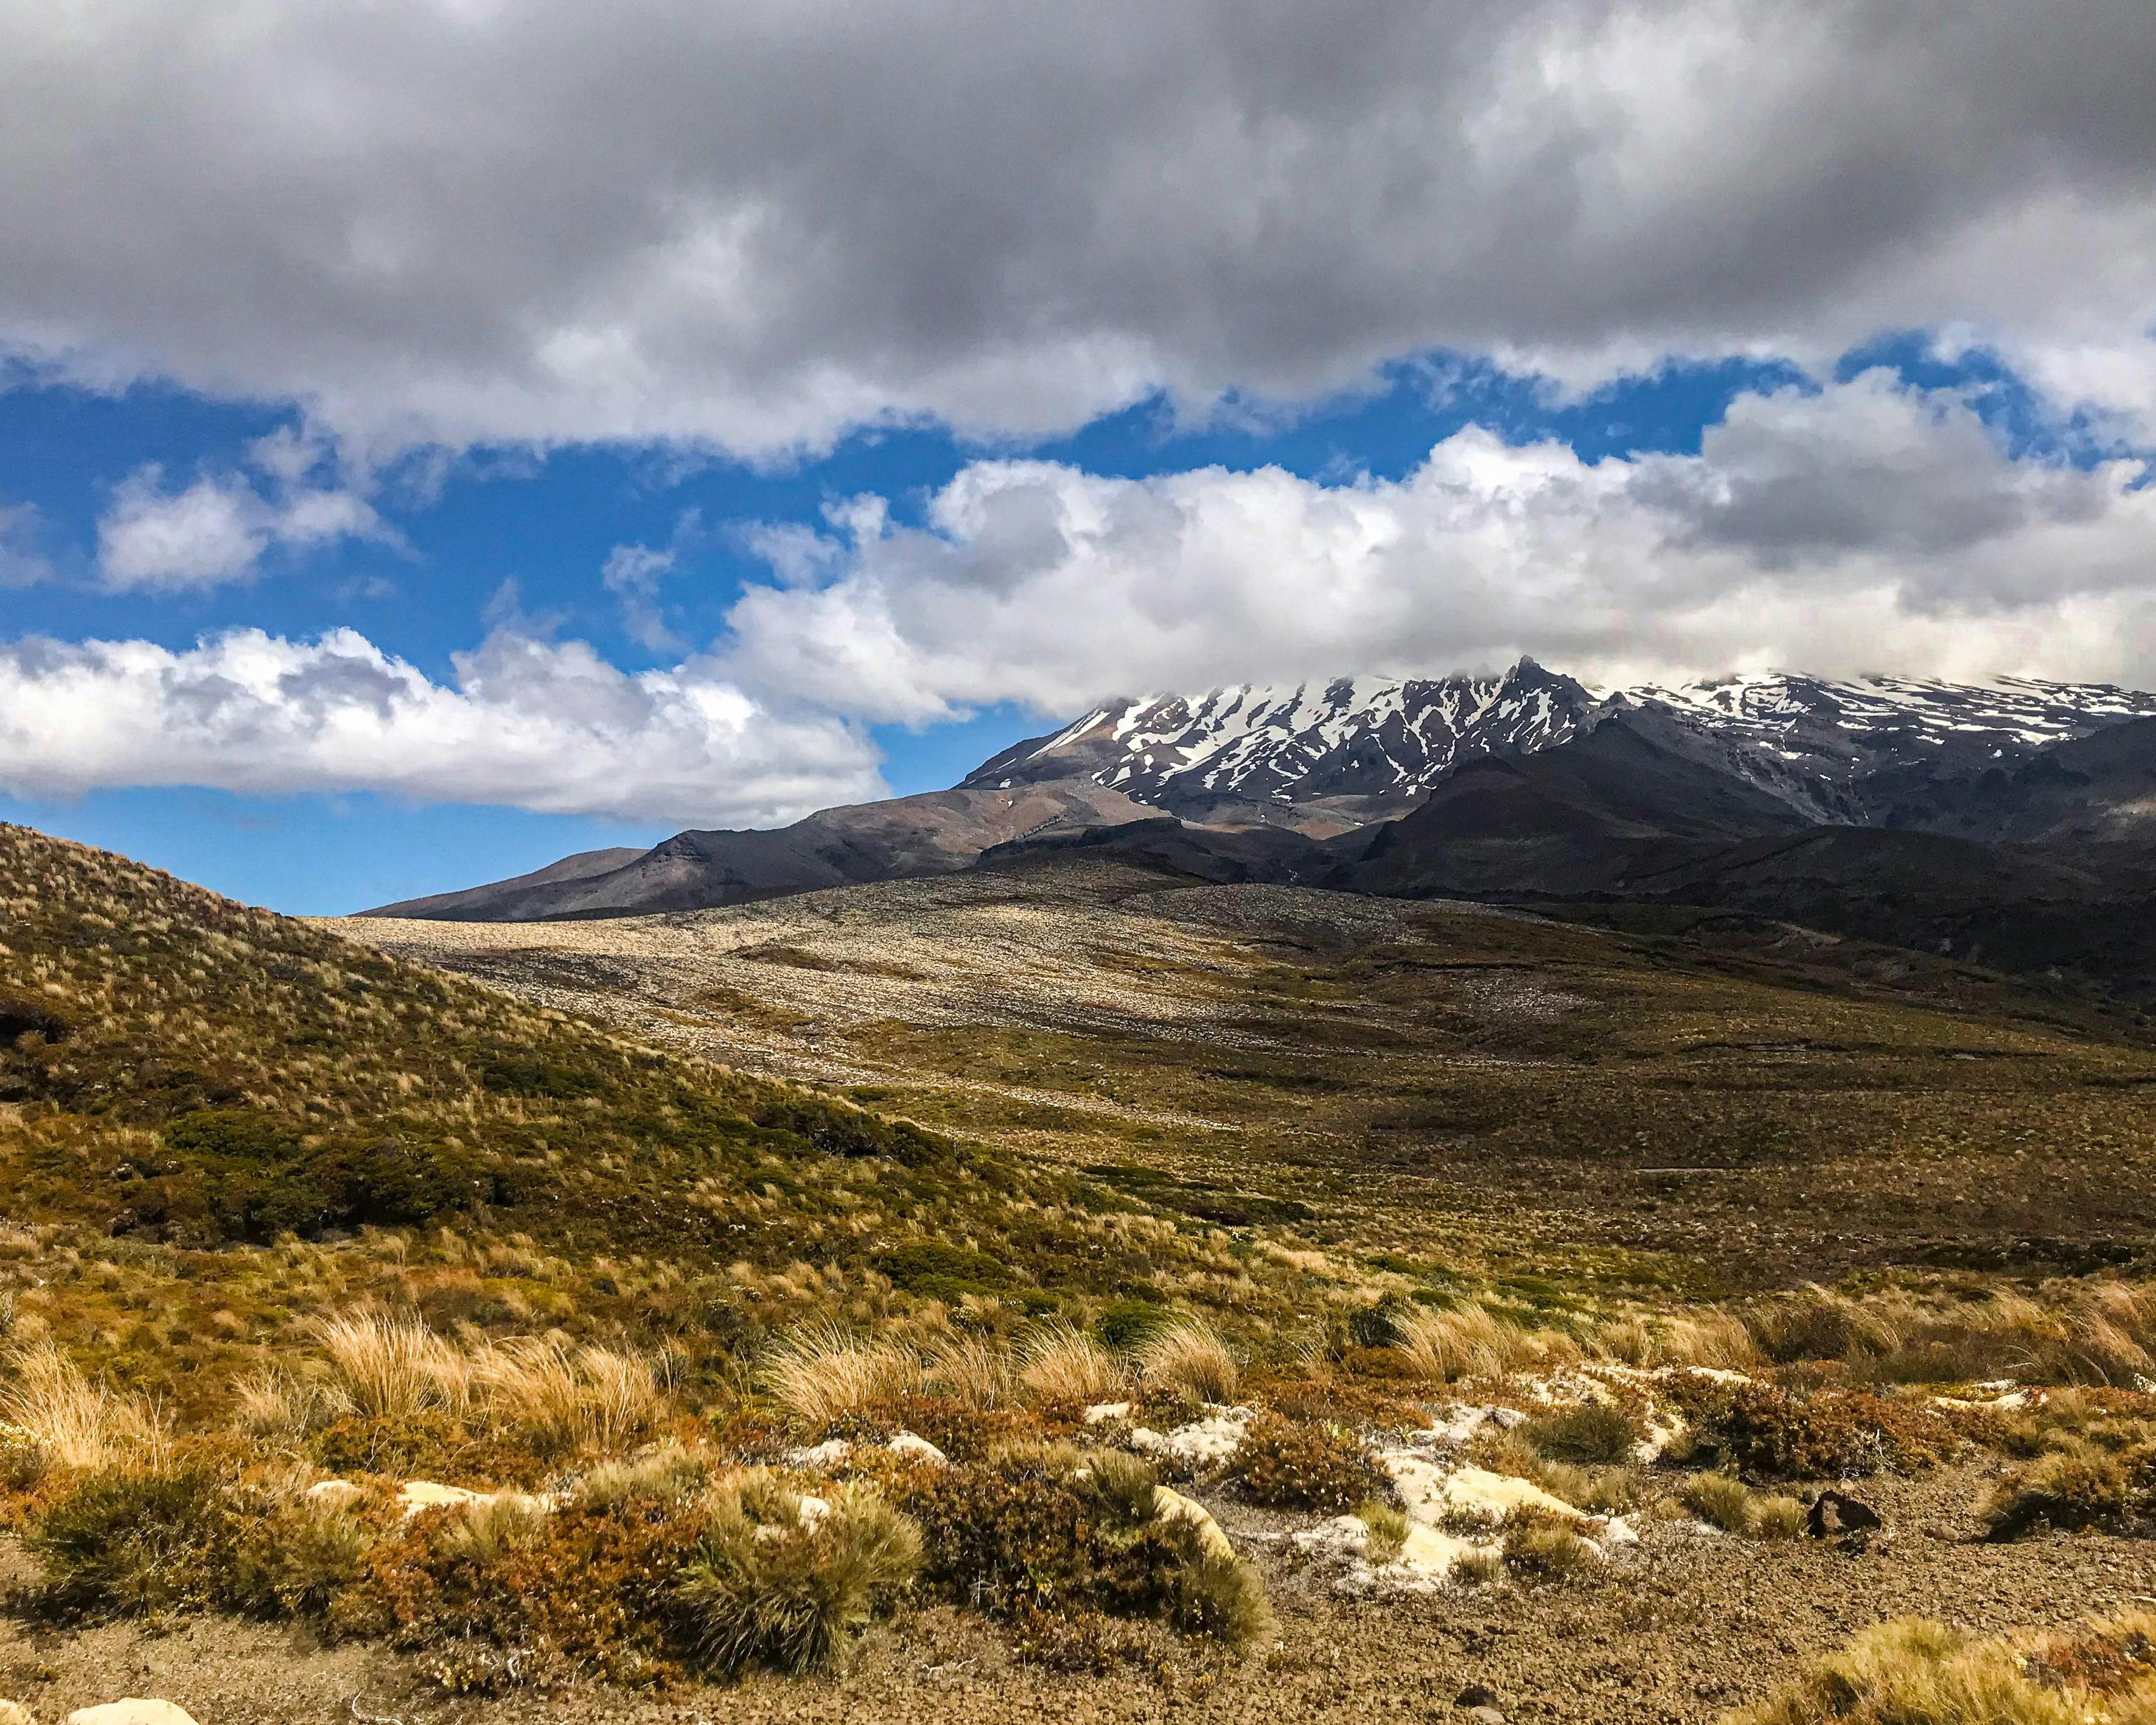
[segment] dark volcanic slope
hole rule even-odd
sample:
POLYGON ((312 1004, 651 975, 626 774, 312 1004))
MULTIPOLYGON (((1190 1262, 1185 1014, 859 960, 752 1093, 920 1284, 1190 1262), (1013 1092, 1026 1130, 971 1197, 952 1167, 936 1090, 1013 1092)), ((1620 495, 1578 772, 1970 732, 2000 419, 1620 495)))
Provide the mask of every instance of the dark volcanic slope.
POLYGON ((522 922, 698 909, 832 886, 946 873, 968 866, 986 848, 1034 834, 1148 818, 1153 812, 1088 780, 1072 780, 1001 790, 954 790, 821 811, 788 828, 769 830, 687 831, 606 871, 549 879, 565 865, 497 885, 386 906, 366 915, 453 921, 522 922))
POLYGON ((1663 746, 1632 722, 1614 719, 1570 742, 1535 755, 1471 761, 1438 786, 1419 809, 1397 821, 1334 843, 1342 859, 1327 885, 1395 896, 1564 895, 1621 891, 1633 877, 1710 855, 1730 842, 1801 830, 1802 817, 1767 792, 1663 746))

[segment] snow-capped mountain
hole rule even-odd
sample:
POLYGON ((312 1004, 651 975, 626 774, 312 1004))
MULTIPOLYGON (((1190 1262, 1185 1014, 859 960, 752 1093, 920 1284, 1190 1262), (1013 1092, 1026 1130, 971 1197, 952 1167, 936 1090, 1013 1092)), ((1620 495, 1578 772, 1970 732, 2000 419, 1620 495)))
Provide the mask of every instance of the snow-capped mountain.
POLYGON ((1322 816, 1348 823, 1395 814, 1466 760, 1493 754, 1527 754, 1557 745, 1620 714, 1707 762, 1762 786, 1813 819, 1863 823, 1872 816, 1871 786, 1881 779, 1906 788, 1909 775, 1981 768, 2136 718, 2156 716, 2156 696, 2102 685, 2070 685, 2004 678, 1974 685, 1878 676, 1843 680, 1784 675, 1739 676, 1686 685, 1598 691, 1525 659, 1502 676, 1403 680, 1359 677, 1293 685, 1234 685, 1196 696, 1159 696, 1111 701, 1052 736, 1024 742, 986 763, 963 783, 968 788, 997 788, 1082 775, 1138 800, 1199 820, 1244 810, 1241 819, 1322 816))

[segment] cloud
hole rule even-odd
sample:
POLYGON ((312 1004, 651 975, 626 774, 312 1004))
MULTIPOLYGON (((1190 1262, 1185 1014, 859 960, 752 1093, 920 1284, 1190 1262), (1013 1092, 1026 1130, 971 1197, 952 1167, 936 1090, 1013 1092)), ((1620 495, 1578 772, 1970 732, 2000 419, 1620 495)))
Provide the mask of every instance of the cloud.
POLYGON ((1561 443, 1512 447, 1477 427, 1449 438, 1402 480, 1322 484, 1273 469, 1116 480, 1043 461, 978 461, 930 499, 923 526, 898 526, 878 506, 856 505, 814 547, 782 538, 783 580, 749 589, 732 611, 726 675, 861 719, 924 723, 998 701, 1066 714, 1105 695, 1370 671, 1409 675, 1502 664, 1522 653, 1607 682, 1767 667, 1981 676, 2001 671, 2156 680, 2156 489, 2138 461, 2082 468, 2009 456, 1958 393, 1907 389, 1879 372, 1815 393, 1794 389, 1739 397, 1694 455, 1654 454, 1589 463, 1561 443))
POLYGON ((50 579, 54 572, 51 565, 38 547, 40 517, 33 506, 0 504, 0 589, 26 587, 50 579))
POLYGON ((258 441, 249 450, 250 462, 267 478, 268 495, 243 475, 205 475, 182 490, 167 490, 161 465, 144 465, 120 483, 98 527, 98 561, 106 586, 112 590, 172 590, 208 587, 252 578, 263 556, 274 547, 304 550, 349 537, 393 540, 396 537, 360 492, 346 482, 312 483, 310 476, 329 459, 325 447, 285 429, 258 441))
POLYGON ((638 543, 623 543, 613 547, 602 567, 602 586, 618 600, 624 630, 637 644, 654 651, 677 651, 683 644, 666 625, 659 598, 660 583, 675 569, 681 552, 703 535, 701 512, 691 508, 678 517, 670 543, 663 549, 638 543))
POLYGON ((1446 347, 1585 381, 1673 353, 1835 354, 1884 329, 1950 329, 1987 342, 2065 396, 2146 414, 2156 402, 2149 259, 2156 251, 2156 11, 2142 0, 2017 7, 1986 0, 1727 0, 1650 7, 1614 0, 1097 0, 1084 8, 664 0, 256 8, 244 28, 208 29, 188 0, 1 0, 0 105, 13 122, 0 196, 0 343, 74 378, 106 384, 154 374, 220 395, 301 400, 342 436, 376 443, 688 439, 756 453, 820 444, 854 425, 930 415, 987 435, 1063 429, 1159 389, 1200 405, 1228 393, 1296 398, 1352 383, 1386 357, 1446 347))
POLYGON ((108 786, 191 785, 259 794, 366 790, 425 800, 509 804, 536 810, 705 825, 779 824, 821 806, 881 794, 872 750, 860 732, 834 718, 770 712, 702 664, 627 675, 579 643, 553 644, 498 630, 474 651, 454 657, 454 681, 439 684, 348 629, 299 642, 249 629, 216 635, 179 653, 141 640, 66 644, 33 638, 0 647, 0 788, 23 796, 72 795, 108 786))

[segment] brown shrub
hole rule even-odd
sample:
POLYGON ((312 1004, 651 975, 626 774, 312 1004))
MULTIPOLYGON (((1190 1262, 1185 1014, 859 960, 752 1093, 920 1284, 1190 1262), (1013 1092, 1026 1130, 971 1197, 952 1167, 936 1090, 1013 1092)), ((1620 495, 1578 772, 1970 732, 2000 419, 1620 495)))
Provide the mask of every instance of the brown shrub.
POLYGON ((1148 1471, 1127 1458, 1096 1457, 1093 1466, 1067 1448, 1009 1452, 983 1463, 915 1471, 891 1486, 897 1502, 921 1525, 925 1553, 921 1585, 932 1595, 1007 1620, 1090 1613, 1159 1621, 1182 1631, 1239 1643, 1261 1633, 1270 1621, 1262 1582, 1246 1561, 1219 1550, 1199 1524, 1181 1515, 1163 1515, 1148 1471))
POLYGON ((1843 1477, 1886 1471, 1904 1471, 1932 1464, 1958 1445, 1952 1425, 1934 1409, 1857 1391, 1824 1389, 1804 1394, 1753 1383, 1686 1386, 1680 1390, 1693 1420, 1697 1443, 1745 1474, 1763 1478, 1811 1479, 1843 1477))
POLYGON ((1270 1411, 1254 1420, 1235 1453, 1229 1477, 1251 1502, 1264 1507, 1343 1513, 1384 1491, 1384 1479, 1358 1442, 1337 1429, 1324 1425, 1296 1423, 1270 1411))
POLYGON ((2133 1507, 2126 1471, 2118 1460, 2088 1445, 2045 1455, 2001 1482, 1989 1507, 1987 1538, 2012 1541, 2041 1527, 2066 1531, 2117 1523, 2133 1507))

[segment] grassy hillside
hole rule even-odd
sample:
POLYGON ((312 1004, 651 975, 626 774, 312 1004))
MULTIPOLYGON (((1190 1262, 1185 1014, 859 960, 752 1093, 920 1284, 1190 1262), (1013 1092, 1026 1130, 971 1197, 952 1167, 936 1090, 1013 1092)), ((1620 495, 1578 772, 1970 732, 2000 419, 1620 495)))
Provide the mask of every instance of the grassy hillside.
POLYGON ((51 1307, 51 1321, 98 1344, 133 1380, 198 1395, 203 1364, 246 1365, 257 1331, 375 1288, 417 1294, 444 1316, 514 1328, 567 1304, 588 1326, 694 1332, 693 1354, 804 1311, 883 1312, 985 1291, 1047 1308, 1209 1271, 1210 1249, 1122 1194, 985 1150, 963 1132, 932 1132, 806 1086, 742 1076, 229 901, 117 858, 13 827, 0 834, 0 1206, 18 1242, 65 1239, 100 1261, 89 1299, 51 1307), (270 1267, 315 1240, 324 1250, 295 1260, 301 1294, 270 1267), (162 1306, 159 1317, 126 1321, 131 1301, 162 1306))
POLYGON ((648 1692, 723 1679, 751 1717, 895 1715, 1157 1717, 1165 1695, 1217 1697, 1224 1713, 1367 1713, 1412 1670, 1432 1705, 1495 1680, 1533 1717, 1701 1721, 1770 1686, 1775 1650, 1815 1654, 1886 1606, 2022 1630, 2118 1602, 2156 1502, 2156 1293, 2139 1281, 2153 1199, 2143 1031, 1992 976, 1790 932, 1601 932, 1532 919, 1274 888, 1219 889, 1096 863, 860 890, 712 914, 535 929, 356 924, 434 964, 234 905, 101 853, 0 828, 0 1693, 33 1682, 40 1717, 159 1681, 205 1718, 277 1719, 431 1716, 446 1697, 503 1697, 497 1717, 651 1717, 648 1692), (1852 1480, 1906 1536, 1887 1565, 1802 1532, 1806 1486, 1852 1480), (836 1684, 757 1691, 758 1669, 847 1672, 836 1684))
POLYGON ((1867 1268, 2009 1270, 2030 1276, 2141 1261, 2156 1228, 2156 1062, 2144 1024, 2071 995, 1919 955, 1742 919, 1687 919, 1620 932, 1458 906, 1398 903, 1273 886, 1211 886, 1098 862, 1065 861, 1014 873, 880 886, 680 916, 512 929, 355 922, 354 932, 663 1040, 771 1071, 814 1070, 875 1102, 1074 1170, 1170 1211, 1456 1280, 1529 1278, 1637 1296, 1765 1288, 1867 1268))

